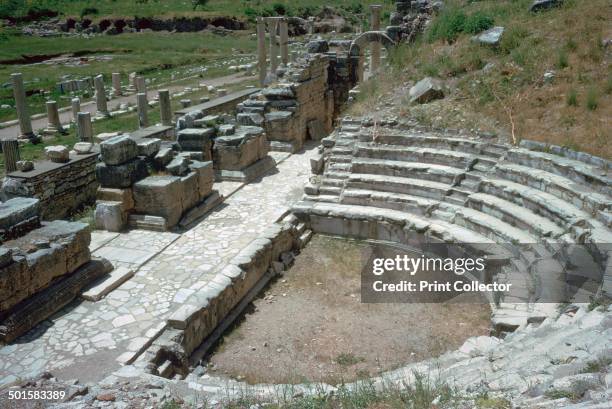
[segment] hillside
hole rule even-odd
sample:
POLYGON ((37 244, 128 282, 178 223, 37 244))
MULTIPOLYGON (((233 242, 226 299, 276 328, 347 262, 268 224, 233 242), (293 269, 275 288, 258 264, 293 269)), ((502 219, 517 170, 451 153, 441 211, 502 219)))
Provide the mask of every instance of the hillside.
MULTIPOLYGON (((612 4, 607 0, 576 1, 566 0, 562 7, 538 13, 529 12, 530 0, 474 0, 468 1, 446 1, 445 11, 438 15, 421 38, 414 44, 401 46, 390 58, 391 68, 373 83, 364 85, 365 94, 383 95, 392 90, 407 89, 426 76, 442 78, 449 89, 446 98, 422 105, 409 106, 407 99, 402 102, 399 114, 436 127, 474 129, 503 134, 511 141, 513 126, 515 139, 526 138, 552 143, 610 158, 612 154, 611 132, 612 100, 611 40, 612 36, 612 4), (470 19, 485 27, 502 26, 506 29, 497 47, 477 45, 462 24, 466 16, 477 16, 470 19)), ((373 98, 365 98, 353 110, 371 113, 373 98)))

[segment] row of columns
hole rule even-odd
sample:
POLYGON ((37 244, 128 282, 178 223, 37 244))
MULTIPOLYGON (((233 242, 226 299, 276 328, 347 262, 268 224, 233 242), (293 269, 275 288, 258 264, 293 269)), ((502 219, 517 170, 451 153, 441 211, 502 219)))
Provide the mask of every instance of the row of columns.
POLYGON ((267 67, 266 46, 265 42, 266 24, 267 23, 269 34, 270 62, 270 72, 274 74, 278 68, 279 50, 280 48, 280 56, 281 64, 286 66, 289 62, 288 40, 288 20, 284 17, 268 17, 270 18, 257 17, 257 38, 258 54, 259 82, 261 87, 263 87, 268 72, 267 67))

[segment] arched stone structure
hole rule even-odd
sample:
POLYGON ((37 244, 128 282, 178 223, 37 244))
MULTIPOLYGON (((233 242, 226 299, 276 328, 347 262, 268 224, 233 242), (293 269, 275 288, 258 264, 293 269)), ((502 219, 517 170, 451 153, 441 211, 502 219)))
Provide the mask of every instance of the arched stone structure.
POLYGON ((353 40, 349 50, 349 56, 358 59, 358 78, 359 82, 363 81, 364 67, 364 54, 365 46, 373 42, 377 42, 381 44, 389 51, 396 43, 383 31, 369 31, 363 33, 353 40))

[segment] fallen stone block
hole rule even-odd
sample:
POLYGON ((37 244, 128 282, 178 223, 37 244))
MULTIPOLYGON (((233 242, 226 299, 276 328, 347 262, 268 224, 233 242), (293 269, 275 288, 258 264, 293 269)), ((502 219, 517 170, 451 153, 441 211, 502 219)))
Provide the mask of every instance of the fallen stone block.
POLYGON ((121 202, 123 205, 123 209, 127 211, 133 209, 134 205, 133 194, 131 189, 127 188, 123 189, 119 189, 99 187, 96 194, 96 199, 100 201, 112 201, 121 202))
POLYGON ((133 189, 136 213, 144 215, 160 216, 167 220, 168 228, 177 224, 181 217, 182 211, 182 198, 183 192, 180 178, 175 176, 152 176, 134 184, 133 189))
POLYGON ((95 221, 97 229, 113 232, 120 232, 125 228, 127 217, 126 212, 124 211, 122 202, 114 201, 98 201, 95 210, 95 221))
POLYGON ((177 156, 166 166, 166 170, 171 174, 175 176, 181 176, 185 175, 188 171, 189 167, 188 168, 189 162, 185 157, 181 156, 177 156))
POLYGON ((561 6, 563 2, 563 0, 534 0, 534 1, 530 7, 530 11, 533 12, 543 11, 549 9, 556 7, 561 6))
POLYGON ((494 27, 478 35, 473 37, 472 40, 484 45, 497 46, 500 44, 501 39, 504 32, 504 27, 498 26, 499 27, 494 27))
POLYGON ((212 139, 215 134, 214 128, 189 128, 178 131, 177 140, 182 150, 201 151, 210 151, 212 144, 212 139))
POLYGON ((137 142, 137 150, 139 156, 154 157, 160 150, 161 146, 161 140, 156 138, 146 138, 148 139, 143 139, 137 142))
POLYGON ((329 51, 329 45, 327 41, 323 40, 316 40, 314 41, 310 41, 306 46, 308 53, 314 54, 319 53, 324 53, 329 51))
POLYGON ((136 143, 133 139, 126 135, 121 135, 109 139, 101 143, 100 146, 101 157, 102 161, 108 165, 121 165, 133 159, 137 156, 138 151, 136 143))
POLYGON ((195 171, 197 175, 198 181, 198 187, 199 199, 202 200, 208 196, 211 193, 215 178, 213 165, 212 161, 203 162, 197 161, 193 161, 189 166, 191 170, 195 171))
POLYGON ((40 203, 38 199, 21 197, 16 197, 0 204, 0 234, 2 237, 2 241, 8 240, 25 234, 30 231, 40 226, 40 203))
POLYGON ((433 100, 438 99, 444 98, 444 86, 441 80, 435 79, 430 77, 426 77, 410 89, 409 94, 411 103, 419 103, 421 104, 429 102, 433 100))
POLYGON ((157 169, 160 169, 164 167, 171 162, 174 156, 173 150, 170 148, 163 148, 155 155, 154 160, 154 164, 157 169))
POLYGON ((98 163, 96 166, 96 176, 101 186, 112 188, 127 188, 131 186, 136 182, 145 178, 148 176, 148 171, 146 163, 141 158, 136 158, 129 162, 120 165, 112 166, 102 163, 98 163))
POLYGON ((57 146, 49 146, 45 148, 45 154, 48 159, 53 162, 60 163, 65 163, 70 160, 69 155, 69 149, 64 146, 59 145, 57 146))
POLYGON ((9 343, 64 307, 77 297, 85 286, 112 270, 112 265, 106 260, 91 260, 71 274, 56 281, 50 286, 12 308, 5 316, 0 325, 0 343, 9 343))
POLYGON ((31 161, 18 161, 16 162, 17 170, 18 170, 22 172, 28 172, 34 170, 34 163, 31 161))

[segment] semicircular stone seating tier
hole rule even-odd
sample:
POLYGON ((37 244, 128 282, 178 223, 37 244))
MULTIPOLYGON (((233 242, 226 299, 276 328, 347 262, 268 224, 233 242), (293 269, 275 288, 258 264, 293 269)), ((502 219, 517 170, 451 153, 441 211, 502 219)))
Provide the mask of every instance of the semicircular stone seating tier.
POLYGON ((388 50, 392 49, 396 44, 384 31, 369 31, 361 34, 353 40, 349 49, 349 55, 352 57, 358 57, 363 55, 365 47, 369 44, 373 42, 379 42, 388 50))
POLYGON ((539 322, 557 312, 557 305, 553 305, 554 292, 565 291, 572 286, 573 293, 612 296, 612 185, 610 161, 583 153, 531 141, 524 141, 518 146, 507 145, 490 138, 438 132, 401 126, 375 127, 356 119, 344 119, 340 128, 323 140, 325 165, 323 173, 306 187, 303 200, 294 207, 293 212, 316 232, 362 238, 410 243, 417 237, 424 242, 492 244, 506 248, 513 253, 511 263, 499 271, 496 278, 513 284, 513 295, 494 301, 493 326, 500 333, 508 333, 531 322, 539 322), (567 281, 567 270, 559 260, 578 247, 592 260, 595 272, 592 277, 582 277, 579 284, 567 281))

